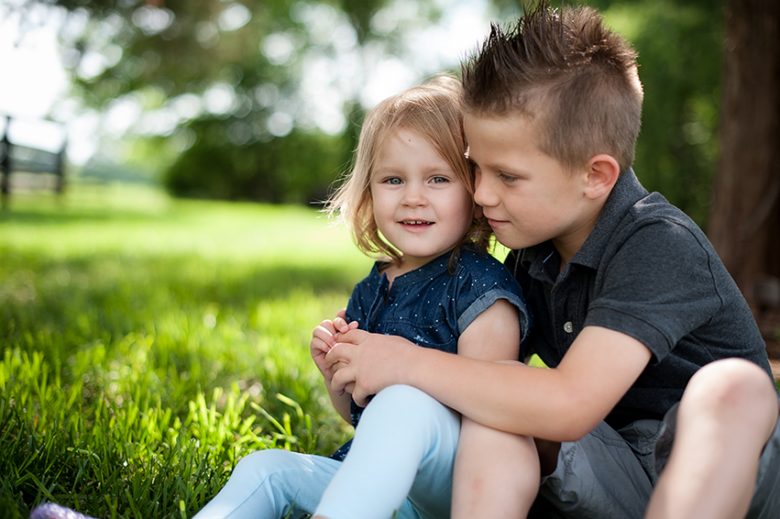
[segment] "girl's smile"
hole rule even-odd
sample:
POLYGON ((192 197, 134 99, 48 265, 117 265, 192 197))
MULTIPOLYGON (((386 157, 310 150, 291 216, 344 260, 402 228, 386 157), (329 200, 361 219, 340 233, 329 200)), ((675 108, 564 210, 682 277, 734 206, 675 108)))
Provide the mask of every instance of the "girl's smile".
POLYGON ((421 230, 433 224, 433 222, 424 221, 418 220, 405 220, 400 222, 403 225, 409 228, 409 230, 421 230))

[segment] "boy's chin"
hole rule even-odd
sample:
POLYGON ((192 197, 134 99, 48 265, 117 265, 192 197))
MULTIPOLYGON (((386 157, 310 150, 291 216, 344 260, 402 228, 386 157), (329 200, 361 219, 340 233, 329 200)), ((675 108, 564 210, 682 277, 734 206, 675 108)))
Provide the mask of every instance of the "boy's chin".
POLYGON ((523 240, 522 238, 515 236, 501 236, 501 233, 494 231, 495 236, 498 243, 504 247, 511 250, 526 248, 534 244, 529 243, 530 240, 523 240))
POLYGON ((497 237, 497 242, 504 247, 511 250, 516 250, 528 248, 539 244, 540 243, 532 240, 523 240, 513 239, 503 240, 497 237))

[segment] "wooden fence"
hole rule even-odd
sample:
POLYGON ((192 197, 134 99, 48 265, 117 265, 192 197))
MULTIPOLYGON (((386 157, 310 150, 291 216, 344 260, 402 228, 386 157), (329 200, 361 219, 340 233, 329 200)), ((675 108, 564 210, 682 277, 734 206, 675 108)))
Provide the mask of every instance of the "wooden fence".
POLYGON ((64 168, 65 150, 67 142, 64 138, 58 151, 49 151, 34 147, 22 145, 12 142, 9 135, 9 130, 15 118, 5 115, 6 122, 0 142, 0 194, 4 204, 11 192, 11 175, 17 173, 46 173, 55 175, 53 189, 58 193, 62 193, 64 186, 64 168))

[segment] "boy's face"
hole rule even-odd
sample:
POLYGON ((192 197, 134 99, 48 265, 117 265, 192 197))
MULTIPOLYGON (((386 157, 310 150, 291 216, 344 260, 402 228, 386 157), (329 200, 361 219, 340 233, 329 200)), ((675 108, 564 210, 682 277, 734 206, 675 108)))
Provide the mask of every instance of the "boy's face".
POLYGON ((551 240, 565 261, 571 258, 588 236, 598 216, 583 191, 587 178, 586 169, 569 172, 555 159, 539 150, 533 124, 528 117, 516 114, 497 116, 465 114, 464 126, 469 147, 468 156, 477 166, 475 202, 481 206, 499 242, 511 249, 524 248, 551 240))

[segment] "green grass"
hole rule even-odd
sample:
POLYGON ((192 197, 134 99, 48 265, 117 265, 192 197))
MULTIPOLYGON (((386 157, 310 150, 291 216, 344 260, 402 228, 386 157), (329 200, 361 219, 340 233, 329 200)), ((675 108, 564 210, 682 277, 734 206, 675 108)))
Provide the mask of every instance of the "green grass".
POLYGON ((367 273, 371 261, 359 254, 344 229, 333 228, 314 209, 174 200, 149 189, 80 187, 60 199, 43 194, 14 196, 8 209, 0 215, 0 517, 26 517, 38 503, 51 500, 97 517, 191 517, 222 487, 238 458, 257 449, 281 448, 329 455, 350 432, 331 408, 320 376, 309 355, 308 345, 313 327, 345 305, 353 285, 367 273))

